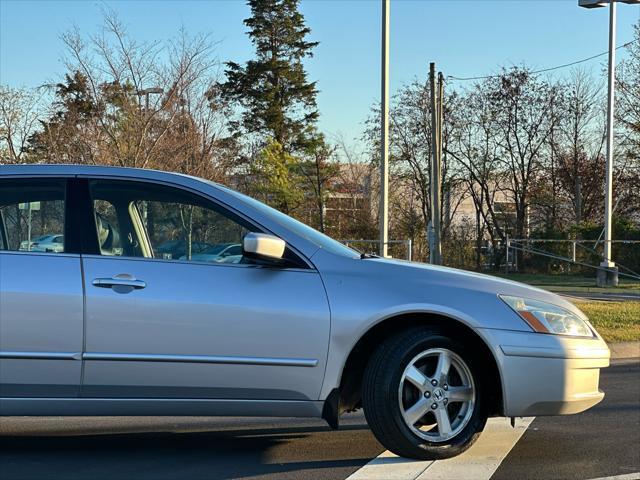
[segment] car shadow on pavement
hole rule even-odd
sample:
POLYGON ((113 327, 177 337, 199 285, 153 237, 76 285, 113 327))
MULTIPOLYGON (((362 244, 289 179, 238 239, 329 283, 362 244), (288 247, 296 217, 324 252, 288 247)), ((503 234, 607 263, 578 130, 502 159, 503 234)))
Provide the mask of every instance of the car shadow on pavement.
POLYGON ((115 434, 72 434, 43 436, 25 435, 0 436, 0 470, 3 480, 16 479, 89 479, 93 480, 121 478, 132 479, 156 478, 169 479, 224 479, 272 476, 276 478, 344 478, 383 450, 365 425, 348 425, 336 432, 320 426, 235 429, 200 432, 175 432, 159 431, 143 433, 115 434))

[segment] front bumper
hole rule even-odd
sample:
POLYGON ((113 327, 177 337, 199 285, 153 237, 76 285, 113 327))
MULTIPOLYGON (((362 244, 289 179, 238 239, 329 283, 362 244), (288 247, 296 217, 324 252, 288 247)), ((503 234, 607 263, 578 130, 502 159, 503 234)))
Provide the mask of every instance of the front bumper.
POLYGON ((492 348, 501 372, 505 416, 528 416, 557 415, 579 413, 600 402, 605 394, 598 389, 600 369, 609 366, 610 352, 605 342, 600 338, 580 338, 546 334, 487 329, 481 329, 480 333, 492 348))

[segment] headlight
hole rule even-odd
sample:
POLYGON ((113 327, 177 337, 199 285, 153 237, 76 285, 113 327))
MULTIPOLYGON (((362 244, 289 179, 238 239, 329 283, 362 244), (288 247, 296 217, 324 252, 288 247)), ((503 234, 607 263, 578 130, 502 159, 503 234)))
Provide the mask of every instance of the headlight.
POLYGON ((510 307, 536 332, 575 336, 593 337, 593 333, 587 322, 572 312, 561 307, 548 303, 530 299, 503 295, 498 296, 510 307))

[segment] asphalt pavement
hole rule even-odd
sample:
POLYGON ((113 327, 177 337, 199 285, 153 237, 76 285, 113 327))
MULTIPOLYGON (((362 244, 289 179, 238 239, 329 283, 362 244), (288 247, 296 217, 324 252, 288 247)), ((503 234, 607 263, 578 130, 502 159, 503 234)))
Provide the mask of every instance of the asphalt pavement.
POLYGON ((537 417, 494 475, 491 480, 530 479, 574 479, 578 480, 637 473, 640 479, 640 365, 637 360, 618 363, 602 371, 601 387, 606 393, 605 399, 593 408, 577 415, 550 417, 537 417))
MULTIPOLYGON (((385 450, 371 434, 361 412, 343 417, 340 431, 331 431, 324 422, 306 419, 271 419, 175 417, 0 417, 0 476, 3 480, 18 479, 221 479, 243 478, 278 479, 344 479, 358 471, 385 450)), ((583 414, 560 417, 539 417, 526 424, 514 440, 515 446, 509 445, 499 467, 491 470, 491 479, 586 479, 623 475, 628 478, 640 477, 640 363, 635 360, 616 364, 602 372, 601 386, 607 395, 602 403, 583 414)), ((440 471, 438 478, 470 478, 457 461, 424 470, 419 478, 427 480, 440 471)), ((496 432, 487 432, 469 452, 476 465, 484 457, 495 462, 497 454, 491 450, 494 446, 488 439, 496 432)), ((401 468, 412 467, 412 463, 401 459, 403 464, 391 463, 382 477, 401 473, 401 468)))

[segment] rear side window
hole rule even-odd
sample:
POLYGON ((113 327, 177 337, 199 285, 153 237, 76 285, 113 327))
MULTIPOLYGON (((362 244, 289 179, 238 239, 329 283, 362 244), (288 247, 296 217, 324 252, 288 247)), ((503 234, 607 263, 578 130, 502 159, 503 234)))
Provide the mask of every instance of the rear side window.
POLYGON ((62 180, 47 180, 18 179, 14 180, 0 180, 0 250, 19 251, 38 253, 63 253, 65 249, 64 237, 65 227, 65 200, 66 182, 62 180))

